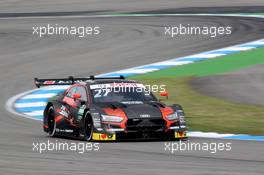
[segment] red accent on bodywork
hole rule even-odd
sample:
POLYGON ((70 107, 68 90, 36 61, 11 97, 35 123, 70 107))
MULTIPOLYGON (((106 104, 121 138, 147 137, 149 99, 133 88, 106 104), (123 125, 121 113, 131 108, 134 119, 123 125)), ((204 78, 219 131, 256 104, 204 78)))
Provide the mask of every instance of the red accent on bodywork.
POLYGON ((55 122, 57 123, 63 119, 64 117, 62 115, 58 115, 57 117, 56 115, 55 122))
POLYGON ((113 122, 106 122, 108 123, 116 125, 119 125, 120 127, 125 129, 126 127, 126 123, 128 119, 124 111, 120 108, 115 109, 109 108, 104 108, 104 112, 108 115, 117 116, 119 116, 123 118, 123 121, 121 123, 113 122))
POLYGON ((106 134, 102 134, 101 136, 104 140, 107 136, 106 134))
POLYGON ((48 125, 44 125, 42 126, 46 129, 48 129, 48 125))
POLYGON ((66 96, 63 98, 63 102, 67 103, 69 105, 74 108, 77 108, 77 105, 74 99, 66 96))
MULTIPOLYGON (((62 116, 67 123, 68 121, 68 124, 74 127, 77 127, 78 129, 79 126, 73 123, 71 119, 70 121, 71 118, 68 118, 62 115, 58 115, 61 116, 62 116)), ((57 109, 57 111, 59 114, 62 110, 61 109, 57 109)), ((57 117, 58 117, 59 116, 57 116, 57 117)), ((70 117, 70 116, 69 115, 69 117, 70 117)), ((55 120, 56 122, 56 119, 55 120)))
POLYGON ((166 117, 169 115, 174 113, 175 111, 170 107, 163 107, 165 108, 160 108, 160 110, 162 114, 163 119, 166 121, 166 127, 169 128, 174 122, 175 124, 175 120, 173 121, 166 120, 168 119, 166 117))

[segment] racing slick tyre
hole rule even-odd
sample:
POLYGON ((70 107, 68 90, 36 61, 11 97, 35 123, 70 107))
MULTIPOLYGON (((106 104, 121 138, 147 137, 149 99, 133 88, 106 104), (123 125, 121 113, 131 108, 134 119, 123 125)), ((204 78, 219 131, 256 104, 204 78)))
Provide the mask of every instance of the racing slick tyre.
POLYGON ((56 135, 56 129, 55 114, 54 107, 52 106, 50 106, 47 111, 48 127, 48 133, 51 137, 55 137, 56 135))
POLYGON ((84 126, 84 140, 88 141, 92 141, 94 128, 93 121, 91 116, 88 111, 87 113, 86 111, 84 118, 85 119, 84 126))

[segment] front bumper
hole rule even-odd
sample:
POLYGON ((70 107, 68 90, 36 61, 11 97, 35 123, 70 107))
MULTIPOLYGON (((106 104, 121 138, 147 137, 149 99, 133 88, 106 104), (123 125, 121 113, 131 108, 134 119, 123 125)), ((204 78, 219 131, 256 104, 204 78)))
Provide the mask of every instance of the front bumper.
POLYGON ((92 137, 94 141, 102 141, 129 140, 136 140, 157 139, 161 140, 176 139, 186 139, 188 138, 187 133, 187 131, 177 131, 169 130, 171 131, 163 132, 127 132, 129 133, 123 132, 119 132, 110 134, 108 133, 102 133, 94 132, 92 137))
POLYGON ((157 118, 152 118, 148 119, 130 119, 126 122, 126 126, 122 128, 119 124, 113 123, 101 123, 99 128, 97 127, 95 128, 93 136, 93 140, 128 140, 152 139, 182 139, 187 138, 186 125, 181 125, 181 123, 177 122, 174 123, 169 126, 170 127, 166 126, 166 121, 160 118, 156 119, 157 118))

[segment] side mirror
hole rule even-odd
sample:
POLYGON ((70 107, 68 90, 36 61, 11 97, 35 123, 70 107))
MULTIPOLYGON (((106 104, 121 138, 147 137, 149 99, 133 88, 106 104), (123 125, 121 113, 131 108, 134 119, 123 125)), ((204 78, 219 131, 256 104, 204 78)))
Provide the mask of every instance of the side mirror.
POLYGON ((160 92, 160 96, 165 97, 167 98, 165 99, 168 99, 169 95, 167 91, 162 91, 164 92, 160 92))
POLYGON ((73 94, 73 96, 74 100, 82 98, 80 97, 82 96, 78 93, 77 93, 73 94))

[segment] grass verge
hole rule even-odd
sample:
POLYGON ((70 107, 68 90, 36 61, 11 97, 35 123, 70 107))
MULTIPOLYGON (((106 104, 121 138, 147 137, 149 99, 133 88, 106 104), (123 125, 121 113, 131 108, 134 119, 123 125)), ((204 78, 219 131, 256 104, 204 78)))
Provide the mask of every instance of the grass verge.
POLYGON ((165 102, 170 104, 175 103, 182 104, 185 110, 190 130, 209 131, 224 133, 253 134, 251 135, 264 135, 264 106, 257 106, 227 102, 227 101, 203 95, 197 92, 191 87, 189 83, 194 77, 205 76, 221 73, 234 71, 239 69, 258 64, 264 64, 264 48, 260 48, 254 50, 226 56, 214 59, 186 65, 175 67, 146 74, 139 76, 131 77, 132 79, 136 79, 147 84, 165 84, 170 95, 169 100, 165 102))
POLYGON ((246 13, 244 14, 251 15, 259 15, 264 16, 264 13, 246 13))

